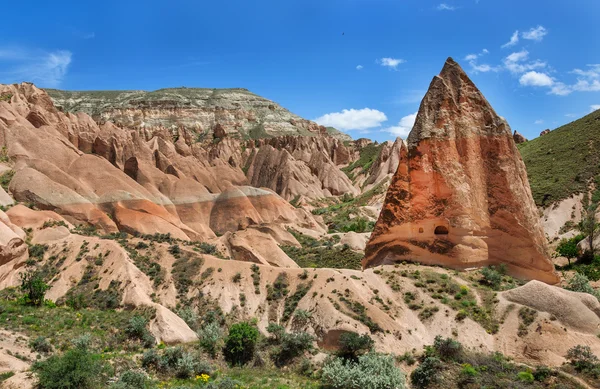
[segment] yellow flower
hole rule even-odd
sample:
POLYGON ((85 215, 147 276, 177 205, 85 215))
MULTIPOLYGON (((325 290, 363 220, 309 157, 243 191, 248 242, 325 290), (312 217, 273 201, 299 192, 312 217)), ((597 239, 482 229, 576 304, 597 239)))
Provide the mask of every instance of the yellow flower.
POLYGON ((209 381, 210 376, 206 374, 201 374, 200 376, 196 376, 196 380, 197 380, 201 381, 205 383, 209 381))

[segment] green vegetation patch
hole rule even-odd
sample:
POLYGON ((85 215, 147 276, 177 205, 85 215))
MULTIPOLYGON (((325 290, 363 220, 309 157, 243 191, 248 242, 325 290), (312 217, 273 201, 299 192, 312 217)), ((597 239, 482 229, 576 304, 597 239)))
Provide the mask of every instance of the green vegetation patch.
POLYGON ((552 203, 566 198, 575 193, 585 192, 591 179, 596 178, 600 172, 600 109, 580 119, 558 128, 545 135, 519 145, 518 147, 525 162, 534 200, 538 206, 547 206, 552 203))
POLYGON ((295 232, 290 230, 302 246, 301 248, 293 246, 281 246, 282 250, 302 268, 328 268, 361 269, 361 262, 363 255, 352 250, 347 245, 339 246, 334 246, 336 240, 332 239, 321 241, 295 232))

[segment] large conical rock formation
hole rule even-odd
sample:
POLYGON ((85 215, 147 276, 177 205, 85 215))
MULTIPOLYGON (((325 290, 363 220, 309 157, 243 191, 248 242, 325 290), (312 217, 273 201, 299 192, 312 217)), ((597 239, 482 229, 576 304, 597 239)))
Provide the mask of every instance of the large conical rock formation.
POLYGON ((505 263, 512 275, 556 284, 558 278, 546 253, 546 243, 531 193, 524 164, 516 147, 510 128, 504 119, 498 116, 487 101, 457 63, 449 57, 440 75, 434 78, 421 104, 415 124, 408 138, 408 147, 402 147, 398 169, 388 190, 383 208, 366 250, 363 266, 368 267, 400 260, 411 260, 463 269, 471 267, 505 263))

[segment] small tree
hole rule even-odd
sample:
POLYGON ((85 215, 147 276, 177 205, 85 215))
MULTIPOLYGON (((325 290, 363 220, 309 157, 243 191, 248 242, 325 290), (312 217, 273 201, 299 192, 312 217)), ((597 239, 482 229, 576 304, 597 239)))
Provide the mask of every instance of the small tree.
POLYGON ((356 361, 360 355, 362 355, 372 350, 374 343, 373 339, 368 334, 360 335, 354 332, 344 332, 340 335, 339 342, 340 347, 338 351, 338 355, 343 358, 356 361))
POLYGON ((252 359, 259 335, 258 329, 247 322, 240 322, 232 325, 229 330, 229 333, 225 341, 225 346, 223 350, 225 359, 233 365, 242 365, 248 362, 252 359))
POLYGON ((556 249, 557 254, 568 259, 569 266, 571 264, 571 259, 577 258, 579 256, 579 252, 578 243, 584 238, 581 234, 577 236, 569 239, 562 239, 556 249))
POLYGON ((588 240, 589 246, 590 257, 593 258, 594 254, 594 248, 593 243, 599 228, 599 225, 597 221, 595 214, 598 206, 593 204, 586 208, 580 224, 580 229, 582 233, 586 235, 588 240))
POLYGON ((20 274, 21 282, 21 290, 26 293, 28 303, 37 306, 41 306, 44 302, 45 293, 50 287, 44 282, 42 277, 36 272, 27 272, 20 274))

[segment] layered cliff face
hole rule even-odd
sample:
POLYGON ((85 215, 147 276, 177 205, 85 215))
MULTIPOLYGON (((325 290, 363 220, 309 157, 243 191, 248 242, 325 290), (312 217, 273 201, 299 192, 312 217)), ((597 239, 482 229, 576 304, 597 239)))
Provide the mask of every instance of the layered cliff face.
POLYGON ((342 140, 351 140, 349 136, 334 129, 324 127, 291 113, 274 102, 256 95, 245 89, 168 88, 155 91, 66 91, 50 89, 46 90, 57 106, 66 112, 84 112, 98 122, 111 122, 121 127, 154 129, 161 128, 183 128, 200 136, 210 136, 217 125, 227 134, 245 139, 254 139, 286 135, 314 136, 327 133, 342 140))
POLYGON ((11 96, 9 101, 0 102, 0 142, 5 148, 6 157, 13 163, 9 190, 17 201, 33 205, 39 209, 56 211, 72 223, 93 225, 106 233, 121 231, 144 234, 167 233, 176 238, 186 240, 198 240, 212 238, 219 234, 277 220, 281 224, 289 223, 322 230, 309 212, 293 207, 274 192, 250 186, 240 166, 244 160, 244 153, 239 141, 225 139, 207 150, 201 143, 186 143, 187 133, 183 132, 175 143, 169 134, 159 130, 149 135, 139 130, 121 129, 111 123, 97 124, 85 113, 65 114, 56 109, 48 95, 31 84, 0 86, 0 93, 11 96))
POLYGON ((459 268, 505 263, 512 274, 525 278, 554 283, 559 281, 547 256, 546 243, 529 186, 524 164, 516 147, 510 128, 504 119, 498 116, 480 92, 455 61, 448 59, 439 75, 434 78, 423 100, 406 148, 402 147, 398 169, 388 190, 383 208, 367 247, 363 266, 368 267, 400 260, 410 260, 459 268))

